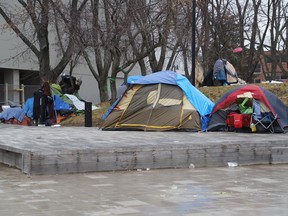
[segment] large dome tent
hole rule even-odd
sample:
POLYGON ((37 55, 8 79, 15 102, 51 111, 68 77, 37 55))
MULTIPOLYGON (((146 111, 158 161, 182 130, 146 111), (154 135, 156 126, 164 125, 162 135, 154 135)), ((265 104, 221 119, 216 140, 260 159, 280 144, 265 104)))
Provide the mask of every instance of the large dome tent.
POLYGON ((124 94, 116 100, 103 117, 102 130, 121 130, 125 129, 132 130, 162 131, 169 130, 182 130, 197 131, 206 130, 208 123, 210 114, 214 105, 214 103, 190 83, 188 79, 182 75, 172 71, 162 71, 143 76, 134 76, 128 77, 128 87, 124 94))

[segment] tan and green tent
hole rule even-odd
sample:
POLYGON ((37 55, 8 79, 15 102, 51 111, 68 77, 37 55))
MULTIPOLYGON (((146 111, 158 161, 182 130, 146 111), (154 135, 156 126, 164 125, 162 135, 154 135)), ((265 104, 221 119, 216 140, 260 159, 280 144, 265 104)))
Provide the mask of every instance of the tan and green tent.
POLYGON ((183 76, 172 71, 162 71, 142 77, 137 76, 129 77, 128 82, 128 87, 124 94, 115 102, 103 117, 104 121, 102 125, 102 130, 121 130, 126 129, 154 131, 177 130, 199 131, 204 129, 205 131, 207 125, 208 117, 214 105, 211 101, 196 88, 183 76))

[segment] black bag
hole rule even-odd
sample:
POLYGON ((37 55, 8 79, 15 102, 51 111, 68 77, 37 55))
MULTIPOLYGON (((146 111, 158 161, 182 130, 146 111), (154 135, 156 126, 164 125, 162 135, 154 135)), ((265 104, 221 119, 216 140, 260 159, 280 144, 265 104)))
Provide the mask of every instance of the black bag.
POLYGON ((34 92, 33 114, 33 119, 36 126, 39 124, 45 124, 46 118, 46 110, 47 100, 45 95, 42 89, 40 89, 34 92))
POLYGON ((62 90, 63 95, 64 94, 72 94, 77 90, 76 79, 74 76, 66 75, 62 76, 61 77, 61 81, 59 83, 60 86, 62 90))

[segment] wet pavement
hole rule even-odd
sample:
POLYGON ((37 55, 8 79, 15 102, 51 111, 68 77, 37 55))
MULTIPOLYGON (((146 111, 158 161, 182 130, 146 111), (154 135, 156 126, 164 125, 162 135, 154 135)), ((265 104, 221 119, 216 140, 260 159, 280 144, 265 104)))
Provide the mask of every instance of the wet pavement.
POLYGON ((96 172, 77 174, 31 176, 23 174, 20 170, 0 165, 0 216, 7 216, 94 216, 117 215, 158 215, 173 216, 177 215, 190 216, 202 216, 219 215, 237 216, 274 215, 281 216, 287 215, 288 205, 288 165, 268 165, 207 168, 167 169, 109 172, 96 172))

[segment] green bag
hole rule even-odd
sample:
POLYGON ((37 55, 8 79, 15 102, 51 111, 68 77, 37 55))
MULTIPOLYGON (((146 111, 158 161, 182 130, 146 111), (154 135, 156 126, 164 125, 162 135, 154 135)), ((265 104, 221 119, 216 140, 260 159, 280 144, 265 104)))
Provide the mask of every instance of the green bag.
POLYGON ((253 109, 254 108, 250 107, 245 106, 246 103, 249 99, 247 96, 240 105, 239 103, 239 109, 241 114, 251 114, 253 113, 253 109))

